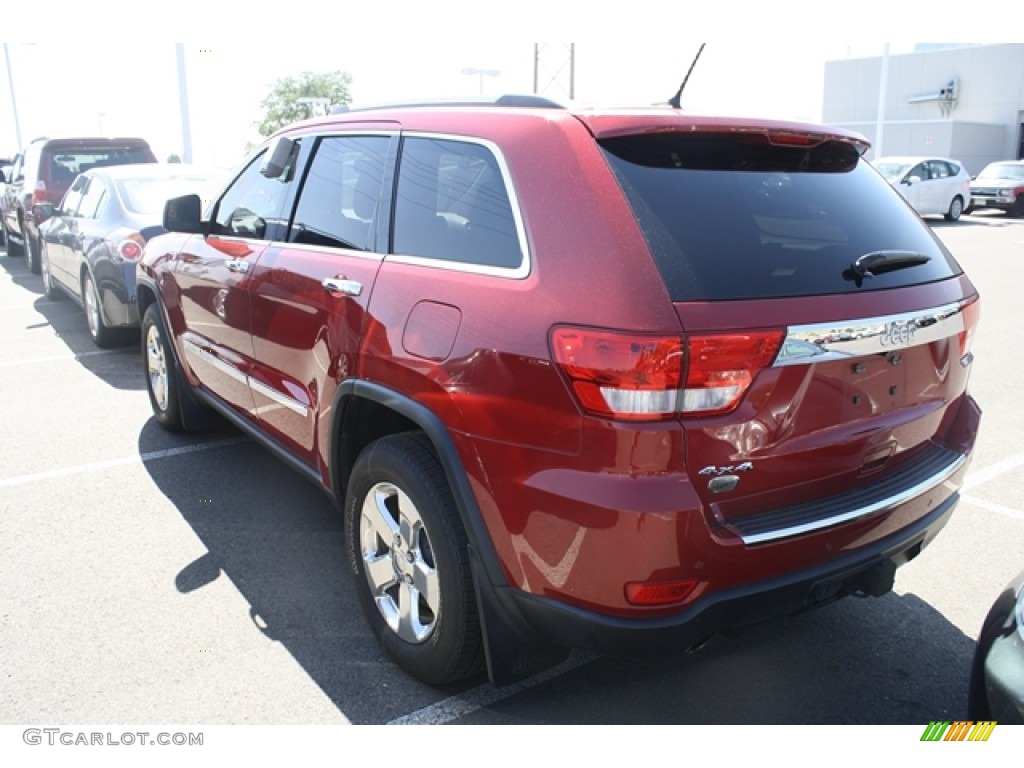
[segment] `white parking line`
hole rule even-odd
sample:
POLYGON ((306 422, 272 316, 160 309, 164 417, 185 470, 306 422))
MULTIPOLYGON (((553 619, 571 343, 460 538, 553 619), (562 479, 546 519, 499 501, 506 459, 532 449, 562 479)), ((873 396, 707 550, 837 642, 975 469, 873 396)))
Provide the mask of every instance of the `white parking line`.
POLYGON ((500 687, 496 687, 487 683, 390 721, 387 725, 439 725, 447 723, 522 692, 537 685, 562 675, 596 658, 596 656, 588 653, 574 651, 566 661, 559 665, 519 682, 500 687))
POLYGON ((1024 520, 1024 511, 1019 510, 999 504, 987 501, 971 495, 962 495, 960 500, 965 503, 982 508, 988 511, 1018 520, 1024 520))
MULTIPOLYGON (((520 682, 498 688, 487 683, 455 696, 450 697, 390 721, 387 725, 439 725, 451 722, 483 708, 518 694, 528 689, 562 675, 592 660, 596 656, 574 651, 566 662, 520 682)), ((1003 460, 967 476, 963 489, 975 488, 1024 464, 1024 452, 1003 460)), ((963 495, 963 501, 987 510, 1016 519, 1024 520, 1024 512, 969 496, 963 495)))
POLYGON ((1024 465, 1024 451, 1013 456, 1008 457, 986 468, 968 473, 962 488, 963 491, 968 491, 984 483, 1024 465))
POLYGON ((148 462, 185 454, 209 450, 249 442, 248 438, 238 437, 223 440, 156 451, 106 461, 68 467, 36 473, 0 479, 0 488, 10 487, 116 467, 148 462))

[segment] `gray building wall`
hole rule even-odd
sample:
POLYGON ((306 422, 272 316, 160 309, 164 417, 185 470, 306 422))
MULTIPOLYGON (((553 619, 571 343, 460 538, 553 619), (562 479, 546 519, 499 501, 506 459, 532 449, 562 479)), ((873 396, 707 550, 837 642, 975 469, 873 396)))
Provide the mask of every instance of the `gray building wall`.
MULTIPOLYGON (((885 155, 931 155, 959 159, 974 176, 987 162, 1024 157, 1024 44, 968 46, 889 56, 881 152, 885 155), (944 111, 940 99, 910 103, 910 98, 935 94, 954 78, 958 81, 957 100, 944 111)), ((877 57, 826 62, 823 107, 823 122, 859 131, 876 144, 883 58, 877 57)), ((867 157, 879 157, 874 146, 867 157)))

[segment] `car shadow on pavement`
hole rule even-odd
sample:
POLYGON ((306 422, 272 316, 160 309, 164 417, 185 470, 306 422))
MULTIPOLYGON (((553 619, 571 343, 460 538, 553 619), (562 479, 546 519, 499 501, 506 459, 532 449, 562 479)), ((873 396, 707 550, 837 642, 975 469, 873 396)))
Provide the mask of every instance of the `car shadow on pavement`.
POLYGON ((698 653, 667 656, 640 654, 631 658, 602 658, 571 671, 558 679, 494 704, 458 721, 464 724, 504 723, 575 724, 896 724, 925 726, 929 721, 966 719, 967 693, 974 642, 917 595, 891 593, 881 598, 849 598, 794 617, 780 619, 716 637, 698 653))
MULTIPOLYGON (((796 617, 769 622, 717 637, 698 653, 594 658, 554 679, 510 694, 459 719, 462 723, 717 724, 832 723, 925 724, 931 720, 964 718, 973 641, 917 596, 892 593, 876 600, 851 598, 796 617)), ((167 575, 181 594, 192 595, 219 578, 228 577, 250 607, 246 617, 271 642, 280 643, 346 718, 354 723, 385 723, 487 682, 480 676, 446 689, 428 688, 405 674, 386 657, 365 623, 344 562, 341 515, 323 493, 255 443, 243 441, 216 450, 176 455, 144 465, 155 483, 199 538, 208 552, 167 575)), ((166 449, 169 436, 151 419, 139 434, 140 454, 166 449)), ((174 438, 175 443, 238 436, 233 429, 212 436, 174 438)), ((267 672, 253 667, 254 680, 267 672)))
MULTIPOLYGON (((452 693, 482 682, 482 677, 442 691, 420 684, 389 661, 365 622, 344 560, 341 515, 325 494, 254 442, 244 441, 214 450, 180 454, 144 463, 152 479, 200 539, 208 552, 168 576, 182 595, 195 594, 220 577, 228 577, 251 608, 243 620, 252 622, 270 642, 280 643, 348 720, 354 723, 382 723, 429 704, 452 693)), ((140 455, 167 449, 170 436, 175 444, 200 439, 221 440, 241 435, 231 427, 213 435, 172 437, 151 418, 140 432, 138 446, 140 455)), ((256 681, 267 672, 254 666, 251 673, 256 681)))
POLYGON ((145 386, 140 354, 141 346, 140 332, 136 329, 123 329, 121 343, 108 349, 100 349, 91 341, 84 312, 71 298, 63 295, 56 300, 50 300, 43 293, 41 277, 30 272, 23 258, 10 258, 5 255, 0 260, 0 265, 20 287, 34 295, 31 306, 41 316, 30 320, 25 330, 43 330, 47 328, 62 342, 81 366, 112 387, 125 390, 142 390, 145 386))

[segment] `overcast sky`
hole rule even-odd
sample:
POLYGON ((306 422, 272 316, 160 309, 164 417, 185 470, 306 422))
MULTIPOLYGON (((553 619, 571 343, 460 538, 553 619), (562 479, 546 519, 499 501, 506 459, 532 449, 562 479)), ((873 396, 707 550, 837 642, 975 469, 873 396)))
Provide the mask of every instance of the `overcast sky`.
MULTIPOLYGON (((531 42, 497 42, 443 46, 425 42, 403 44, 400 57, 381 45, 357 41, 340 48, 284 43, 273 45, 273 55, 254 57, 250 47, 224 40, 219 43, 184 44, 194 151, 196 161, 233 165, 247 142, 258 138, 253 125, 260 116, 260 102, 277 78, 311 71, 345 70, 353 76, 353 100, 362 102, 447 96, 533 92, 535 45, 531 42), (464 75, 466 67, 500 74, 464 75)), ((175 44, 162 42, 143 44, 128 40, 113 46, 95 48, 87 58, 70 54, 63 43, 7 44, 23 144, 40 135, 141 135, 149 140, 161 158, 182 151, 175 44)), ((682 104, 691 110, 815 121, 820 120, 825 60, 854 55, 877 55, 882 47, 822 43, 803 45, 797 50, 782 44, 708 43, 692 74, 682 104)), ((575 44, 575 87, 577 99, 602 103, 647 104, 667 100, 679 86, 701 43, 669 39, 663 42, 627 40, 615 44, 581 43, 575 44)), ((540 89, 556 97, 568 97, 569 61, 568 44, 545 43, 539 69, 540 89)), ((0 154, 14 152, 16 144, 8 81, 5 77, 0 92, 0 154)))
MULTIPOLYGON (((799 0, 713 2, 633 0, 615 5, 571 0, 392 0, 375 4, 350 0, 226 3, 192 0, 143 5, 125 0, 92 0, 86 12, 80 0, 50 0, 39 14, 24 3, 5 10, 4 31, 47 33, 39 43, 5 43, 10 68, 0 61, 0 156, 14 153, 17 145, 9 83, 13 82, 23 145, 40 135, 137 135, 148 139, 161 159, 183 152, 174 38, 210 38, 185 44, 194 161, 233 166, 256 133, 261 101, 277 78, 312 71, 344 70, 352 75, 355 102, 476 95, 533 92, 535 38, 576 39, 575 96, 581 101, 625 105, 665 102, 679 86, 703 39, 710 39, 684 93, 683 107, 692 111, 820 121, 826 60, 881 55, 882 44, 835 42, 870 30, 888 37, 937 37, 936 29, 970 35, 979 21, 958 3, 952 28, 942 0, 890 2, 860 0, 854 7, 799 0), (464 75, 466 67, 498 72, 495 76, 464 75)), ((559 65, 558 43, 549 43, 540 76, 541 91, 561 98, 568 74, 551 79, 559 65)), ((998 15, 1024 15, 1012 1, 998 15)), ((893 54, 911 51, 913 44, 892 43, 893 54)))

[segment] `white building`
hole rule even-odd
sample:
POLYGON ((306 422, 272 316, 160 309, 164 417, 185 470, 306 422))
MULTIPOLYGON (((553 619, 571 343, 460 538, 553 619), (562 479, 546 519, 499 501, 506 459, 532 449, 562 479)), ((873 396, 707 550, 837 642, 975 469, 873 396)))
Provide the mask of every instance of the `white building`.
POLYGON ((989 161, 1024 158, 1024 44, 1002 44, 998 45, 920 46, 913 53, 826 62, 823 110, 823 122, 861 131, 872 143, 869 159, 886 155, 943 156, 961 160, 971 175, 977 174, 989 161))

